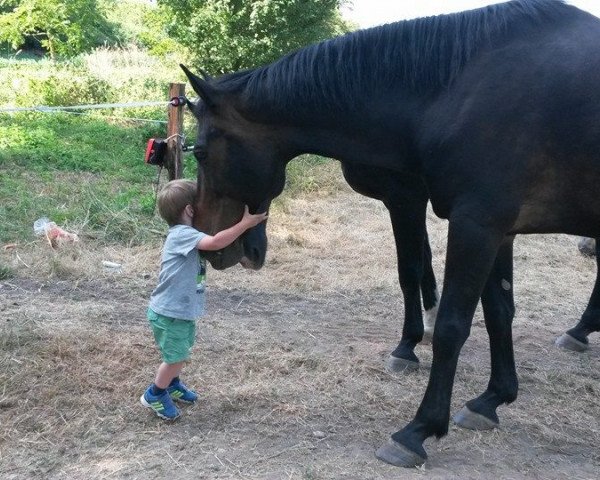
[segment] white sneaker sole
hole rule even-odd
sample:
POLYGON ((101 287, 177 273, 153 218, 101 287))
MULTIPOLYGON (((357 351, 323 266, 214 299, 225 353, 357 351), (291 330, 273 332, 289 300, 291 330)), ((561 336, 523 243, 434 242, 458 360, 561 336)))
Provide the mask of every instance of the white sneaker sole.
POLYGON ((155 410, 145 399, 143 394, 140 398, 140 402, 144 407, 149 408, 153 412, 159 417, 166 420, 171 421, 176 419, 180 417, 180 413, 178 410, 178 413, 176 417, 168 417, 155 410))

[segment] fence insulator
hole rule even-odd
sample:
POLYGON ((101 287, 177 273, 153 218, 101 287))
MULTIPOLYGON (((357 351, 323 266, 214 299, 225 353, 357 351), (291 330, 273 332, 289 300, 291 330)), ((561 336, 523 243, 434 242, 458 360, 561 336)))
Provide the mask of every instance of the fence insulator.
POLYGON ((171 98, 170 102, 169 102, 171 106, 178 107, 186 104, 186 97, 184 96, 179 96, 171 98))

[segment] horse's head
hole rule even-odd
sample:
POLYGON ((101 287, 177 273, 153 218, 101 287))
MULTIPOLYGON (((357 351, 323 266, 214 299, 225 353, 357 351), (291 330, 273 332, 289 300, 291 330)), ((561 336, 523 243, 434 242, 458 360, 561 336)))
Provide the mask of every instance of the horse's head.
MULTIPOLYGON (((211 235, 231 226, 241 219, 246 204, 251 213, 267 210, 272 199, 281 193, 285 180, 285 164, 271 128, 249 120, 243 113, 242 103, 238 96, 221 88, 213 80, 200 78, 181 65, 200 100, 191 106, 198 123, 198 128, 194 151, 198 164, 198 197, 196 203, 194 227, 211 235)), ((241 262, 244 267, 258 269, 262 267, 265 258, 267 243, 264 222, 247 232, 230 246, 218 252, 205 252, 206 257, 214 268, 223 269, 241 262)))

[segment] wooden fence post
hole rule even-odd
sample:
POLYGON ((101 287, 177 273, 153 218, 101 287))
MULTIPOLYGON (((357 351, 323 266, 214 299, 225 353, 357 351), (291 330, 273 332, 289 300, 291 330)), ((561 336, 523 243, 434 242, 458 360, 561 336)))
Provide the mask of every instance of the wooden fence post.
MULTIPOLYGON (((168 109, 167 139, 166 164, 169 176, 169 180, 179 179, 182 175, 182 161, 183 153, 182 149, 183 139, 183 125, 185 101, 176 106, 169 104, 168 109)), ((181 83, 170 83, 169 90, 169 100, 178 97, 185 97, 185 84, 181 83)))

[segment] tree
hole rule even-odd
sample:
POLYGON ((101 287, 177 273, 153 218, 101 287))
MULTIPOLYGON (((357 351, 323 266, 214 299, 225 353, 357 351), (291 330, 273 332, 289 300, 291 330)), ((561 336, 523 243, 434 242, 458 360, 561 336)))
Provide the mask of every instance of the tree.
MULTIPOLYGON (((339 14, 339 6, 344 0, 158 0, 158 8, 149 19, 154 31, 162 29, 170 37, 186 48, 193 62, 208 72, 215 74, 255 67, 272 61, 284 54, 308 44, 346 32, 350 29, 339 14)), ((161 42, 155 37, 155 43, 149 42, 152 47, 158 46, 161 42)))
POLYGON ((39 43, 53 58, 58 54, 65 55, 74 55, 107 41, 115 42, 117 27, 106 20, 102 7, 97 0, 0 0, 0 42, 9 42, 15 50, 19 48, 32 39, 39 43))

